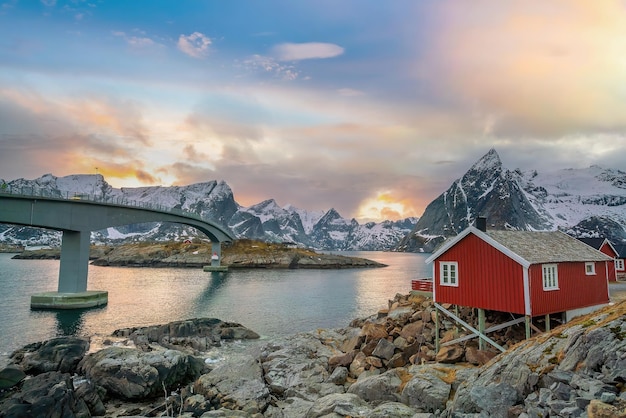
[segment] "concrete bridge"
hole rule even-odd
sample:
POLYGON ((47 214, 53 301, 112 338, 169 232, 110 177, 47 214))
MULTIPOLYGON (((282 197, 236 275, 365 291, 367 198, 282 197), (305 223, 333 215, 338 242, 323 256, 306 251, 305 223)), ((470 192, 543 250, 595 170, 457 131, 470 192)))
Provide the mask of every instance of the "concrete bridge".
POLYGON ((42 190, 5 188, 0 190, 0 223, 37 227, 62 231, 62 239, 58 291, 39 294, 31 296, 31 308, 82 308, 103 305, 108 302, 108 291, 87 291, 87 283, 90 241, 90 232, 112 227, 149 222, 170 222, 192 226, 205 234, 212 241, 212 252, 216 254, 209 269, 220 270, 221 242, 235 240, 230 232, 218 224, 202 219, 199 215, 138 202, 130 202, 115 198, 106 198, 80 194, 54 195, 48 190, 42 190))

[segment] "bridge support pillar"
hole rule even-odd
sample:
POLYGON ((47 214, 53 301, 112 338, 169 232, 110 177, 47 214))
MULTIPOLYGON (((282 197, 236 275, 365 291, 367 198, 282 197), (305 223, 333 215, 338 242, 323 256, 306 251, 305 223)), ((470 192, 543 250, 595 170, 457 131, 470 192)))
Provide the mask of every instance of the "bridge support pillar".
POLYGON ((87 291, 87 286, 90 240, 90 231, 75 231, 63 230, 58 287, 58 292, 46 292, 31 296, 31 308, 72 309, 93 307, 108 304, 108 291, 87 291))
POLYGON ((63 231, 60 261, 60 267, 58 288, 58 292, 63 293, 72 293, 83 292, 87 290, 87 284, 90 242, 90 231, 63 231))
POLYGON ((212 242, 212 247, 211 251, 212 255, 211 260, 211 265, 203 267, 203 271, 216 272, 227 271, 229 267, 225 266, 221 266, 221 242, 217 241, 218 242, 212 242))

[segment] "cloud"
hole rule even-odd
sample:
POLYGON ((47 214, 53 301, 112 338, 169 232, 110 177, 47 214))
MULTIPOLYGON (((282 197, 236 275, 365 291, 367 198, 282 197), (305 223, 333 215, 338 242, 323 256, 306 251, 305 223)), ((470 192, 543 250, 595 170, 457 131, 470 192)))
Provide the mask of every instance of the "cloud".
POLYGON ((210 46, 212 45, 212 41, 210 38, 199 32, 195 32, 187 36, 182 34, 179 37, 177 45, 179 50, 192 57, 197 58, 202 58, 208 55, 210 46))
POLYGON ((293 81, 299 77, 299 73, 295 66, 283 64, 278 62, 274 58, 260 55, 254 55, 242 62, 243 67, 254 72, 258 72, 259 71, 272 74, 272 75, 284 80, 293 81))
POLYGON ((294 61, 310 59, 321 59, 332 58, 343 54, 345 49, 335 44, 310 42, 311 43, 285 43, 277 45, 273 49, 273 55, 280 61, 294 61))
POLYGON ((417 74, 424 75, 438 96, 484 118, 485 131, 497 135, 537 135, 557 137, 577 132, 588 132, 626 128, 626 114, 623 110, 623 100, 626 94, 623 82, 626 73, 623 58, 626 53, 626 9, 621 1, 611 0, 596 3, 592 6, 585 0, 556 0, 551 2, 519 0, 496 2, 481 0, 470 3, 444 2, 438 3, 433 25, 438 29, 433 32, 427 51, 416 64, 417 74))
POLYGON ((128 35, 124 32, 120 31, 114 31, 111 33, 115 36, 123 38, 131 47, 136 48, 144 48, 151 47, 158 44, 155 41, 148 37, 144 36, 132 36, 128 35))
POLYGON ((354 97, 366 95, 363 91, 349 88, 342 88, 338 90, 337 90, 340 95, 346 97, 354 97))

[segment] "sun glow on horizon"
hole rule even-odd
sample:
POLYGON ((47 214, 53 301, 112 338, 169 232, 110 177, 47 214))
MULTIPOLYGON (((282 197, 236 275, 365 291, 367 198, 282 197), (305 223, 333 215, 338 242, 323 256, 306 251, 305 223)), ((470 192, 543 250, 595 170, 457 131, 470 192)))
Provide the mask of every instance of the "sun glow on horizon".
POLYGON ((374 221, 379 222, 383 220, 390 220, 394 221, 411 217, 415 217, 419 216, 416 212, 414 203, 405 198, 397 198, 389 191, 379 191, 375 197, 369 198, 361 203, 357 212, 357 218, 369 221, 374 221))

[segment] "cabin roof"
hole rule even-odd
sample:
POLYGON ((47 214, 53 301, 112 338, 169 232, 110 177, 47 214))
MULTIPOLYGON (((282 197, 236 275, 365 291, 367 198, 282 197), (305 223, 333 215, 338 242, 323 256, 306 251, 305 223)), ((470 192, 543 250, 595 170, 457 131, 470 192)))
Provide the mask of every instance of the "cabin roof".
POLYGON ((472 233, 526 267, 532 264, 564 262, 577 262, 610 261, 610 257, 582 242, 560 231, 533 231, 489 230, 485 233, 474 227, 469 227, 455 237, 449 238, 427 259, 426 263, 432 262, 467 235, 472 233))
POLYGON ((579 238, 577 239, 592 247, 599 250, 602 246, 606 240, 605 238, 579 238))
POLYGON ((614 245, 615 250, 618 255, 618 258, 626 258, 626 244, 617 244, 619 245, 614 245))
POLYGON ((577 239, 558 231, 494 231, 487 231, 486 234, 498 242, 523 258, 532 264, 558 262, 576 262, 609 261, 611 258, 577 239))

